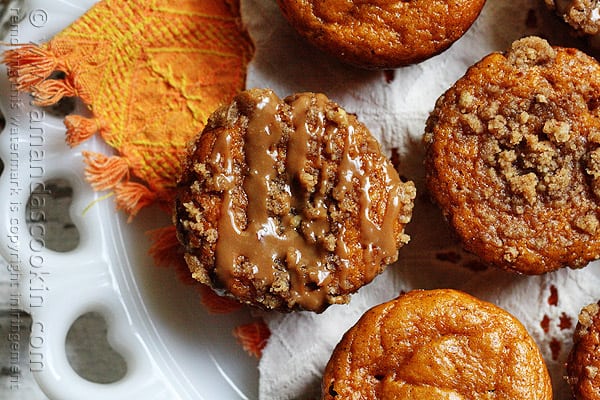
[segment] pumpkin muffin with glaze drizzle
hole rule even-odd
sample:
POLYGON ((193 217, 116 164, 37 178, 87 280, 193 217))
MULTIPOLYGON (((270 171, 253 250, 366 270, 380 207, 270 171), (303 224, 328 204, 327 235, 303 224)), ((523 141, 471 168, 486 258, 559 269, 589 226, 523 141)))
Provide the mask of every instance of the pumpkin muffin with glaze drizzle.
POLYGON ((352 293, 375 278, 386 266, 397 259, 399 248, 409 240, 403 229, 411 218, 415 189, 413 182, 402 182, 391 163, 381 152, 379 144, 364 125, 323 94, 303 93, 280 99, 269 89, 254 89, 240 93, 231 103, 217 110, 191 148, 179 182, 174 217, 179 239, 185 247, 185 257, 193 277, 217 291, 250 305, 283 311, 306 310, 321 312, 331 304, 346 303, 352 293))

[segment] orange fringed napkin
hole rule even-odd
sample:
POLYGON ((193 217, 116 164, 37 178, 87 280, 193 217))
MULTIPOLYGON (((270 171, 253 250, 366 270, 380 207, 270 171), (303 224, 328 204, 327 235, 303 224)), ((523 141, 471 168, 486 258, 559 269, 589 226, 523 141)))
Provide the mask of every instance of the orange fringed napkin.
MULTIPOLYGON (((10 78, 19 90, 31 92, 37 105, 44 106, 54 104, 64 97, 77 96, 88 106, 92 116, 69 115, 65 118, 66 140, 70 146, 76 146, 97 133, 115 150, 115 155, 84 152, 86 177, 94 189, 114 193, 117 208, 124 211, 132 218, 145 206, 156 203, 170 213, 174 187, 188 142, 203 128, 210 113, 244 87, 246 66, 253 54, 253 45, 240 23, 239 5, 236 0, 104 0, 97 4, 69 27, 43 45, 24 45, 3 54, 10 78), (62 71, 65 78, 53 78, 56 71, 62 71)), ((151 233, 153 244, 151 252, 159 265, 173 265, 187 270, 181 257, 174 254, 179 251, 174 228, 170 227, 151 233)), ((235 332, 250 353, 260 354, 256 332, 264 339, 269 333, 253 324, 239 329, 235 332)), ((212 291, 200 289, 205 304, 215 312, 230 311, 234 305, 212 295, 212 291)))
POLYGON ((86 174, 95 190, 114 190, 117 206, 133 216, 143 207, 157 201, 169 203, 179 167, 179 162, 189 140, 201 130, 210 113, 244 86, 246 65, 252 54, 252 44, 240 27, 239 7, 222 0, 107 0, 99 3, 69 27, 41 46, 27 45, 5 52, 4 60, 9 68, 9 73, 19 90, 30 91, 38 105, 47 106, 55 103, 65 96, 78 96, 91 110, 93 118, 72 115, 65 118, 67 141, 73 147, 97 133, 119 154, 115 156, 86 152, 86 174), (55 70, 65 72, 65 79, 48 79, 55 70))

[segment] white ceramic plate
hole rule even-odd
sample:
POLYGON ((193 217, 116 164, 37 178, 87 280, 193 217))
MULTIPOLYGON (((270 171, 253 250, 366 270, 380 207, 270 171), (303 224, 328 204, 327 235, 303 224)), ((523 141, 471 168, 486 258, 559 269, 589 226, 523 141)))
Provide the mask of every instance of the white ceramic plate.
MULTIPOLYGON (((13 288, 23 310, 31 314, 33 320, 29 364, 42 389, 50 399, 147 399, 249 399, 257 397, 257 361, 245 353, 231 334, 233 328, 249 319, 246 311, 224 316, 207 314, 199 302, 198 294, 193 288, 183 286, 169 269, 156 267, 147 254, 149 241, 145 234, 147 230, 167 225, 168 219, 160 212, 145 210, 129 225, 121 213, 115 212, 113 200, 96 201, 99 197, 84 179, 81 150, 109 151, 99 140, 92 140, 73 150, 65 145, 63 120, 29 104, 29 96, 18 94, 7 80, 6 70, 3 65, 0 74, 0 108, 8 123, 0 136, 0 157, 6 166, 0 178, 0 253, 9 263, 12 278, 13 288), (109 342, 127 361, 127 375, 116 383, 96 384, 83 379, 71 368, 65 353, 66 335, 73 322, 80 316, 93 310, 105 316, 109 329, 109 342), (32 225, 28 226, 25 205, 36 185, 56 178, 67 179, 75 192, 70 214, 80 233, 80 245, 73 251, 58 254, 44 247, 44 227, 34 221, 43 217, 43 204, 32 203, 30 213, 37 212, 32 225)), ((96 2, 91 0, 73 2, 33 0, 27 3, 28 12, 22 22, 13 21, 6 43, 42 43, 67 26, 96 2)))

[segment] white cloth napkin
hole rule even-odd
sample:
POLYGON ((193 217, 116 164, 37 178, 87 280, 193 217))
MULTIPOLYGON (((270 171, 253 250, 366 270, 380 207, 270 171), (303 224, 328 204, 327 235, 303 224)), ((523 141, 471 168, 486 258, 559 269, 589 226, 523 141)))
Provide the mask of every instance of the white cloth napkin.
POLYGON ((270 87, 281 97, 300 91, 322 92, 359 117, 379 140, 389 156, 395 148, 399 156, 401 174, 416 183, 418 192, 413 218, 407 229, 413 240, 400 251, 399 261, 352 297, 350 305, 333 306, 320 315, 304 312, 288 314, 268 313, 264 316, 273 332, 260 362, 260 399, 314 399, 319 397, 321 374, 333 348, 343 334, 369 307, 394 298, 401 292, 416 288, 457 288, 497 304, 515 315, 526 327, 540 346, 552 376, 556 399, 568 399, 568 389, 564 381, 564 362, 571 345, 571 337, 580 307, 600 299, 600 263, 577 271, 567 269, 537 277, 526 277, 491 269, 480 270, 475 258, 461 251, 449 232, 438 209, 429 202, 424 190, 423 152, 421 141, 425 121, 437 98, 461 76, 468 67, 490 52, 505 50, 513 40, 530 35, 539 35, 549 39, 552 44, 572 46, 579 43, 570 37, 565 26, 544 7, 542 0, 488 0, 481 15, 469 31, 446 52, 422 63, 390 72, 361 70, 344 65, 308 45, 287 25, 274 0, 242 0, 242 15, 256 46, 256 56, 249 68, 247 87, 270 87))

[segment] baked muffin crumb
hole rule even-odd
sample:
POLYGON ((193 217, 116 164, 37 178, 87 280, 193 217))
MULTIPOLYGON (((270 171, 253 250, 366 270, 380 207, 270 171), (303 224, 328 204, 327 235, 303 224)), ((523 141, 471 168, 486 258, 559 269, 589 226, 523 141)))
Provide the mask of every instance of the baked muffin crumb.
POLYGON ((596 0, 545 0, 546 5, 560 16, 577 32, 583 35, 597 35, 600 31, 600 3, 596 0))
POLYGON ((504 54, 493 53, 471 67, 463 77, 439 99, 427 122, 423 138, 426 148, 427 184, 430 192, 463 242, 466 249, 480 256, 483 261, 501 268, 529 274, 549 272, 565 266, 580 267, 597 258, 600 251, 600 233, 598 229, 600 182, 600 148, 598 144, 600 125, 600 66, 596 60, 575 49, 553 47, 541 38, 529 37, 516 41, 504 54))

